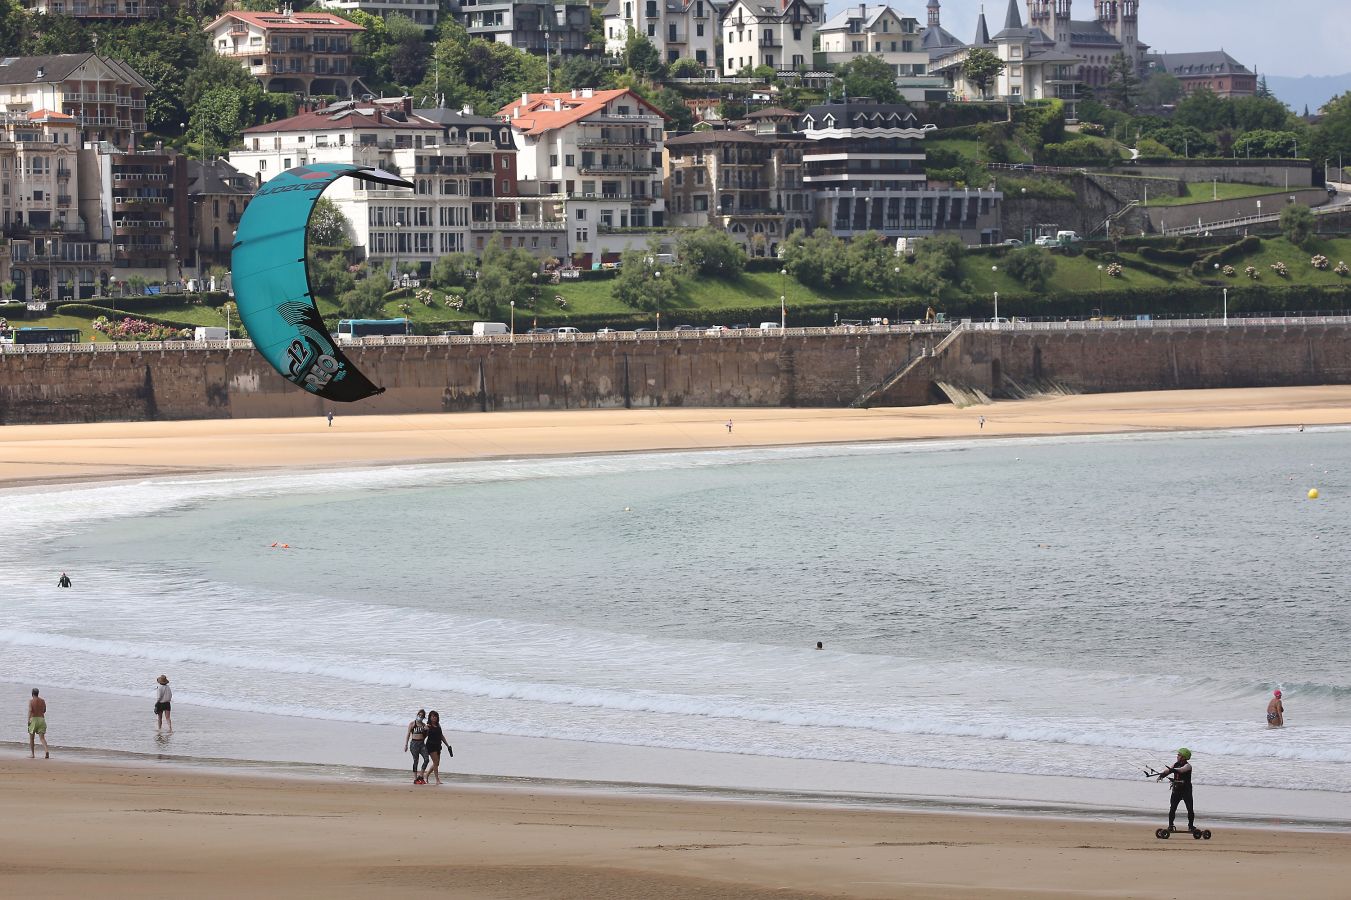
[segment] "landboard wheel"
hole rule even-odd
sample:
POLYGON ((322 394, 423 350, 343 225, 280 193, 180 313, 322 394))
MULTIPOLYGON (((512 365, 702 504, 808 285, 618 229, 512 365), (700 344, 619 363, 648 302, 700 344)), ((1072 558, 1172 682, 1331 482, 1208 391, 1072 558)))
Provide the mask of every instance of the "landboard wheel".
POLYGON ((1156 829, 1156 838, 1165 840, 1169 838, 1170 834, 1169 830, 1164 828, 1156 829))
POLYGON ((1195 840, 1201 840, 1203 836, 1203 832, 1199 830, 1193 830, 1192 835, 1195 840))
POLYGON ((1212 835, 1210 830, 1206 830, 1202 831, 1202 837, 1206 840, 1210 840, 1212 835))

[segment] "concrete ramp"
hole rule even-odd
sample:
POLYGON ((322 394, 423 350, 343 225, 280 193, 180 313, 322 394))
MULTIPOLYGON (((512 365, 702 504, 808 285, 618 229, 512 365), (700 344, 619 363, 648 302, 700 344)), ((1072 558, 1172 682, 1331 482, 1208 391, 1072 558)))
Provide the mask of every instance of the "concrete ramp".
POLYGON ((935 381, 934 385, 956 408, 966 408, 972 406, 989 404, 993 402, 990 397, 978 389, 945 381, 935 381))

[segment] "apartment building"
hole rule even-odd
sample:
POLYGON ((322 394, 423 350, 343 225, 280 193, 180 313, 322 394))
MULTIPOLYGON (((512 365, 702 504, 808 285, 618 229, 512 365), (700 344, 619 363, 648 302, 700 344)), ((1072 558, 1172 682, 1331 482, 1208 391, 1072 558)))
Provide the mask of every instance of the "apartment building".
POLYGON ((666 225, 662 183, 664 115, 630 89, 602 90, 583 89, 565 93, 524 94, 497 114, 512 126, 519 147, 518 166, 520 201, 525 216, 545 221, 565 221, 567 252, 577 265, 586 266, 615 260, 625 248, 644 244, 652 229, 666 225))
POLYGON ((462 0, 456 15, 472 37, 508 44, 518 49, 540 55, 583 53, 588 49, 591 23, 591 5, 585 0, 462 0))
POLYGON ((719 12, 712 0, 610 0, 604 11, 605 51, 608 56, 622 56, 630 32, 646 36, 668 64, 682 58, 694 59, 709 69, 716 70, 719 12))
POLYGON ((921 29, 917 18, 901 15, 885 4, 861 4, 844 8, 818 29, 819 51, 815 59, 818 65, 840 66, 866 54, 878 58, 892 66, 898 77, 925 76, 930 55, 922 46, 921 29))
POLYGON ((78 142, 105 141, 126 147, 146 131, 145 118, 146 97, 151 85, 129 66, 118 60, 89 53, 0 58, 0 115, 21 116, 42 110, 71 116, 78 127, 78 142))
POLYGON ((213 265, 229 268, 235 231, 245 208, 252 198, 256 185, 251 177, 241 173, 221 158, 203 161, 187 160, 188 229, 183 266, 203 276, 213 265))
POLYGON ((743 69, 767 66, 778 71, 807 69, 813 64, 813 47, 817 29, 824 20, 825 3, 810 3, 805 0, 733 0, 723 10, 720 24, 723 47, 723 75, 734 75, 743 69))
POLYGON ((37 13, 67 16, 77 19, 99 21, 140 20, 157 17, 166 9, 162 4, 143 0, 33 0, 28 8, 37 13))
POLYGON ((967 244, 999 243, 1002 194, 992 190, 973 190, 930 185, 925 170, 924 131, 908 105, 877 103, 865 100, 847 100, 810 107, 802 116, 802 132, 807 142, 803 156, 805 185, 813 194, 818 224, 845 238, 873 230, 889 237, 922 237, 944 232, 958 234, 967 244))
POLYGON ((279 13, 234 11, 226 12, 204 28, 216 53, 235 60, 261 83, 265 91, 350 97, 357 82, 353 64, 355 53, 352 40, 365 28, 331 13, 317 11, 296 13, 288 9, 279 13))
POLYGON ((667 139, 668 175, 666 180, 668 223, 679 226, 702 227, 712 224, 725 229, 751 257, 777 257, 780 243, 793 231, 809 228, 814 220, 813 195, 804 189, 804 150, 808 143, 795 125, 799 115, 791 110, 770 107, 751 114, 743 128, 702 130, 667 139))
POLYGON ((91 239, 78 207, 79 127, 71 116, 42 109, 31 113, 0 116, 0 224, 9 247, 10 265, 9 279, 15 284, 15 298, 41 300, 92 296, 98 276, 97 267, 110 261, 108 245, 91 239))
POLYGON ((396 14, 402 15, 430 30, 434 28, 438 21, 440 5, 436 0, 319 0, 317 7, 347 12, 358 11, 383 18, 396 14))
POLYGON ((182 260, 188 256, 189 211, 186 160, 182 155, 162 149, 130 152, 106 142, 87 144, 79 152, 79 193, 81 214, 91 234, 111 244, 112 280, 125 281, 136 275, 156 284, 183 279, 182 260))
MULTIPOLYGON (((495 230, 516 233, 515 170, 508 129, 502 124, 476 116, 435 111, 425 115, 413 111, 410 97, 380 101, 346 101, 245 130, 242 147, 230 152, 228 163, 261 183, 292 167, 321 162, 369 165, 404 175, 415 183, 413 190, 340 178, 326 192, 353 225, 353 242, 374 264, 415 262, 425 272, 440 255, 476 250, 471 235, 489 235, 495 230)), ((556 239, 562 229, 551 231, 556 239)))

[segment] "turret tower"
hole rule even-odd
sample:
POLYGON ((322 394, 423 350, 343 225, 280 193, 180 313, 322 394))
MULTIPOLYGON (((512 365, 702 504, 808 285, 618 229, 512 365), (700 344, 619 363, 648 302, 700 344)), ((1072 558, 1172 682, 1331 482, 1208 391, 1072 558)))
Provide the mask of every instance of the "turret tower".
POLYGON ((1029 26, 1038 28, 1055 41, 1060 52, 1068 52, 1070 44, 1070 24, 1072 0, 1027 0, 1029 26))
POLYGON ((927 9, 928 7, 928 26, 932 28, 941 27, 941 7, 940 0, 928 0, 927 9))

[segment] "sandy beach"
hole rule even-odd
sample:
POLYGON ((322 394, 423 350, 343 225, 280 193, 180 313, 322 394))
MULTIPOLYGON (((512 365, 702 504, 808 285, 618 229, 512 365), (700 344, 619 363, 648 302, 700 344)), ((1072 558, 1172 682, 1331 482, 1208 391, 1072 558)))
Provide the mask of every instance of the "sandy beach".
POLYGON ((390 464, 521 456, 934 439, 1221 429, 1351 423, 1351 386, 1158 392, 1069 396, 1000 403, 965 409, 943 406, 885 409, 664 409, 389 416, 338 416, 331 428, 323 418, 111 423, 0 427, 0 486, 267 468, 390 464))
MULTIPOLYGON (((540 898, 981 897, 1344 897, 1351 878, 1351 833, 1286 828, 1215 826, 1213 841, 1156 840, 1151 823, 1069 819, 747 801, 714 794, 703 798, 456 783, 427 788, 370 780, 253 776, 222 770, 54 759, 32 760, 12 745, 0 749, 0 798, 8 824, 0 835, 0 871, 7 894, 46 896, 204 896, 540 898)), ((351 467, 529 456, 887 441, 1351 425, 1351 386, 1073 396, 1001 403, 961 410, 949 406, 875 410, 705 409, 621 410, 391 417, 338 415, 331 428, 323 418, 0 427, 0 487, 229 472, 351 467)), ((15 715, 8 739, 22 735, 22 718, 15 715)))
POLYGON ((12 757, 0 763, 0 795, 8 824, 0 841, 0 867, 8 894, 50 897, 98 896, 300 897, 447 896, 468 900, 544 898, 764 898, 775 897, 1040 898, 1052 895, 1170 898, 1343 897, 1351 872, 1351 834, 1225 829, 1206 842, 1179 835, 1164 843, 1139 824, 915 813, 455 787, 420 787, 241 777, 195 771, 106 767, 12 757))

